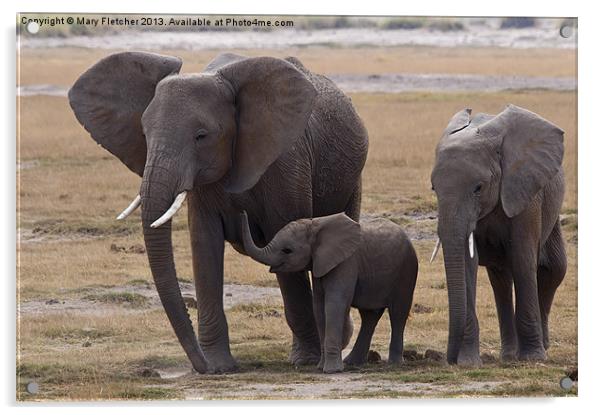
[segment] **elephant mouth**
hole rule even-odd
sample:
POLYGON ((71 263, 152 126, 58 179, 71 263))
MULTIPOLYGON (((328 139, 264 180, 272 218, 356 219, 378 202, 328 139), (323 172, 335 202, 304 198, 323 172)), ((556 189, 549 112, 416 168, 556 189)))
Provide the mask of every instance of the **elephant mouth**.
POLYGON ((280 272, 282 271, 286 271, 284 268, 283 270, 285 263, 283 262, 277 265, 269 267, 269 272, 272 273, 280 272))

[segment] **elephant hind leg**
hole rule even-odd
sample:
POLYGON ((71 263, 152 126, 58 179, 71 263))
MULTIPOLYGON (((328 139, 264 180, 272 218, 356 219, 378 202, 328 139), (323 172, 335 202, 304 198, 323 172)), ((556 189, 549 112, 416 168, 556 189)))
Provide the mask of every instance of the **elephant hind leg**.
POLYGON ((557 221, 550 235, 543 248, 540 264, 537 271, 538 295, 540 309, 544 347, 547 351, 549 347, 549 335, 548 320, 554 296, 557 289, 565 277, 567 266, 566 254, 559 221, 557 221))
POLYGON ((410 312, 412 304, 412 300, 408 301, 398 301, 389 307, 388 311, 390 319, 391 329, 391 336, 390 340, 388 362, 391 363, 401 363, 403 360, 403 353, 404 333, 406 322, 410 312))
POLYGON ((351 352, 344 360, 345 364, 353 366, 362 366, 366 361, 372 337, 376 326, 384 311, 384 309, 372 310, 360 309, 359 311, 361 318, 361 326, 355 343, 351 352))

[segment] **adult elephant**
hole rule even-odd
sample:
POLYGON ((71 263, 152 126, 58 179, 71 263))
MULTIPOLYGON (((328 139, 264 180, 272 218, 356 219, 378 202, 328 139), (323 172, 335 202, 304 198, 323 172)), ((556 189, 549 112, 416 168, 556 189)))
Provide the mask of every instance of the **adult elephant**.
MULTIPOLYGON (((350 100, 327 78, 311 73, 295 58, 279 59, 268 57, 250 58, 232 54, 220 54, 199 74, 178 74, 182 63, 179 58, 139 52, 126 52, 111 55, 101 60, 81 75, 69 92, 69 101, 78 120, 96 141, 142 178, 140 193, 119 218, 125 217, 141 204, 144 238, 150 266, 157 290, 168 318, 194 369, 200 373, 234 371, 237 365, 230 352, 227 321, 223 309, 223 272, 224 242, 228 240, 239 252, 244 253, 240 231, 240 212, 247 210, 254 238, 259 241, 269 241, 286 223, 300 218, 327 215, 343 211, 356 220, 359 215, 361 192, 361 173, 367 154, 368 140, 366 131, 350 100), (171 219, 186 197, 188 201, 188 220, 192 251, 194 279, 198 304, 198 340, 195 334, 176 279, 171 238, 171 219)), ((284 302, 286 319, 293 333, 293 348, 290 358, 294 364, 309 364, 319 361, 319 340, 312 311, 312 298, 307 272, 277 275, 284 302)), ((347 331, 353 330, 348 319, 347 331)))
MULTIPOLYGON (((532 112, 510 105, 497 116, 478 114, 471 119, 471 110, 467 109, 454 114, 439 143, 431 179, 438 201, 438 234, 443 245, 449 304, 449 332, 447 356, 448 362, 469 365, 479 365, 479 328, 475 308, 477 266, 485 266, 494 291, 501 336, 501 359, 542 360, 549 345, 548 319, 554 295, 566 272, 566 257, 559 220, 564 191, 564 178, 561 164, 563 157, 563 130, 532 112), (516 299, 516 310, 513 305, 513 285, 516 299)), ((433 256, 440 245, 438 240, 433 256)))

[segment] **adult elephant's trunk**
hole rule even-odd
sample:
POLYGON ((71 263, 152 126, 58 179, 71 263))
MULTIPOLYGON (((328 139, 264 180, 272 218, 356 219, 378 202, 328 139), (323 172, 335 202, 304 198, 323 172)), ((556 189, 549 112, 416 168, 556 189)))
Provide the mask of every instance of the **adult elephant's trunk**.
POLYGON ((271 242, 263 248, 257 247, 254 242, 251 233, 246 212, 241 215, 242 225, 242 235, 244 247, 247 254, 252 258, 266 265, 276 265, 274 255, 273 243, 271 242))
POLYGON ((172 190, 176 187, 166 172, 173 171, 164 163, 149 160, 145 169, 141 189, 143 231, 148 259, 156 287, 158 293, 167 316, 179 341, 196 371, 200 373, 207 373, 207 362, 197 340, 187 309, 183 300, 176 275, 171 235, 171 220, 157 227, 150 226, 169 209, 175 199, 172 190))
POLYGON ((467 297, 465 253, 466 241, 466 237, 465 233, 458 224, 452 224, 456 218, 451 218, 452 223, 440 217, 439 232, 443 247, 448 295, 449 311, 449 326, 447 358, 449 364, 456 364, 464 336, 467 318, 467 297))

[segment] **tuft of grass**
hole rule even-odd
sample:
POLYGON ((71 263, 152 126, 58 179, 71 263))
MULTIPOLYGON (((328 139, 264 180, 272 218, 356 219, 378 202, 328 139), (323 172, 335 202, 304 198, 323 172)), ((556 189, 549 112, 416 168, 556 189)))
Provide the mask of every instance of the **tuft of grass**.
POLYGON ((168 400, 177 399, 180 395, 175 391, 171 389, 160 387, 137 387, 131 389, 125 390, 118 394, 119 398, 130 400, 168 400))
POLYGON ((76 327, 52 326, 44 330, 44 335, 49 338, 56 339, 74 340, 89 339, 93 340, 110 337, 115 335, 115 331, 110 329, 103 328, 101 329, 84 327, 82 328, 76 327))
MULTIPOLYGON (((150 287, 154 284, 150 281, 145 279, 137 278, 138 279, 134 279, 127 281, 127 285, 138 286, 150 287)), ((180 281, 182 280, 180 279, 179 279, 180 281)))
POLYGON ((84 297, 84 299, 92 301, 96 301, 104 303, 115 304, 125 304, 129 305, 133 307, 142 307, 148 304, 148 299, 144 296, 140 294, 135 293, 123 292, 116 292, 112 293, 90 294, 84 297))
POLYGON ((186 365, 189 363, 185 356, 178 356, 158 355, 152 354, 136 360, 132 362, 132 366, 140 368, 157 369, 163 369, 165 368, 186 365))

